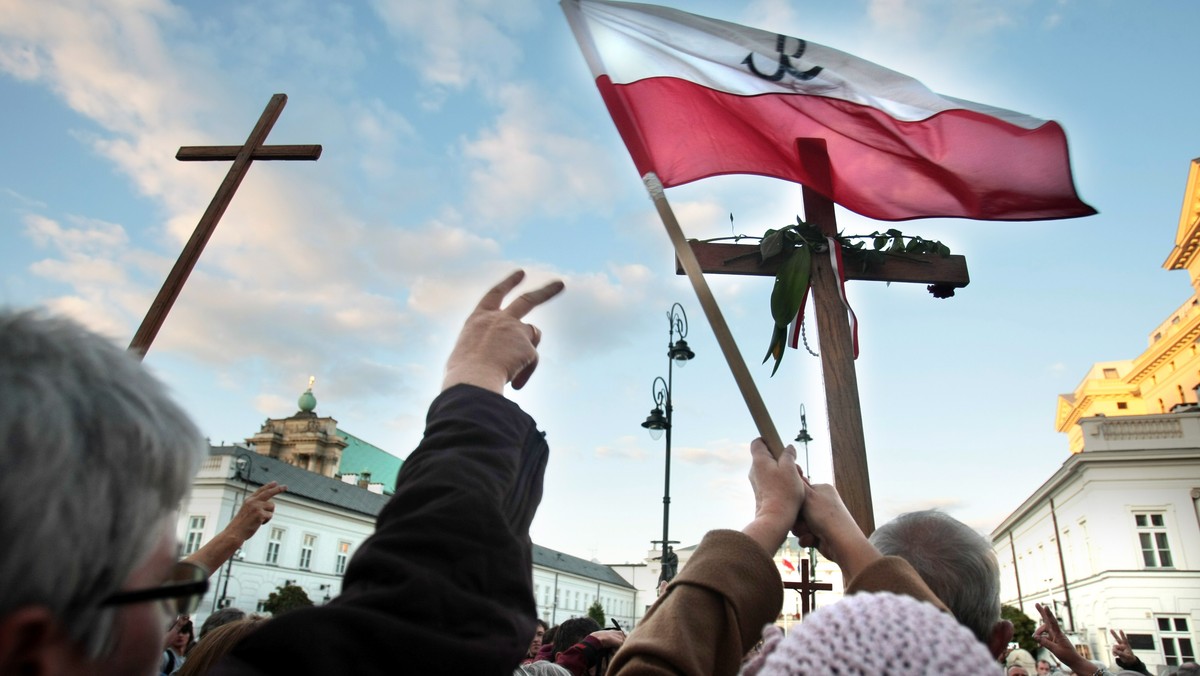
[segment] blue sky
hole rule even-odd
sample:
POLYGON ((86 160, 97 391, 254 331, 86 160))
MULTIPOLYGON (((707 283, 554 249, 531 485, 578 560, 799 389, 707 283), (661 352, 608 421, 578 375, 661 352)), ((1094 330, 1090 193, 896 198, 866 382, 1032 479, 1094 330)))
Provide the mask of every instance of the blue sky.
MULTIPOLYGON (((607 562, 638 560, 661 531, 663 449, 638 427, 651 408, 650 381, 666 372, 667 309, 678 300, 689 312, 695 361, 676 373, 671 535, 691 545, 709 528, 743 526, 752 515, 747 446, 756 434, 688 282, 674 275, 670 245, 594 86, 557 3, 549 0, 227 2, 0 0, 0 303, 66 312, 126 344, 228 167, 175 161, 179 145, 241 144, 273 93, 290 96, 269 143, 323 143, 324 156, 316 163, 255 163, 146 359, 215 442, 243 440, 266 418, 291 415, 310 375, 316 375, 317 410, 359 437, 404 456, 414 445, 458 326, 482 291, 511 268, 524 267, 535 281, 563 277, 567 293, 530 316, 545 332, 540 372, 517 398, 547 431, 553 454, 533 535, 538 544, 607 562)), ((674 7, 819 42, 912 75, 936 91, 1059 121, 1067 131, 1078 191, 1101 214, 1069 221, 996 223, 948 219, 904 222, 901 231, 941 240, 967 258, 973 283, 951 300, 935 300, 920 286, 853 283, 847 289, 860 320, 862 349, 857 365, 877 522, 911 509, 935 506, 989 531, 1067 458, 1066 439, 1052 429, 1056 395, 1073 389, 1094 361, 1135 357, 1148 333, 1190 294, 1186 274, 1160 269, 1173 243, 1189 161, 1200 152, 1193 121, 1200 97, 1189 76, 1200 7, 1191 2, 912 0, 714 2, 679 0, 674 7)), ((709 278, 784 439, 796 436, 801 403, 808 411, 813 476, 828 481, 830 466, 819 361, 792 351, 775 377, 757 363, 769 339, 768 278, 709 278)), ((688 236, 703 238, 739 233, 755 234, 793 221, 801 209, 799 186, 758 177, 725 177, 669 190, 668 196, 688 236)), ((839 226, 853 235, 890 227, 839 209, 839 226)))

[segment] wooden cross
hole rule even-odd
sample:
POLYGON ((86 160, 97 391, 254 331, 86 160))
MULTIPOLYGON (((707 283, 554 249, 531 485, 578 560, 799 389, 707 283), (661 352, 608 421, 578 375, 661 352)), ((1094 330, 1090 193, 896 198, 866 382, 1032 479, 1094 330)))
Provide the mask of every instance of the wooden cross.
MULTIPOLYGON (((865 534, 870 535, 874 529, 874 517, 854 359, 853 342, 846 311, 838 295, 838 282, 827 253, 814 254, 811 285, 821 351, 821 358, 830 432, 834 482, 849 511, 865 534)), ((965 258, 961 256, 913 255, 887 256, 886 261, 866 271, 848 261, 844 271, 846 279, 923 283, 946 289, 965 287, 969 282, 965 258)), ((693 241, 690 245, 703 273, 775 276, 780 262, 775 260, 763 262, 754 245, 702 243, 693 241)), ((829 236, 837 234, 833 202, 815 189, 803 186, 805 220, 829 236)), ((823 161, 824 176, 813 182, 830 182, 828 159, 822 143, 804 143, 813 139, 800 139, 800 157, 813 168, 820 168, 823 161)), ((677 257, 677 273, 684 274, 677 257)))
POLYGON ((184 146, 177 151, 176 159, 182 161, 233 161, 232 165, 156 297, 131 342, 128 349, 142 359, 152 343, 214 230, 254 160, 318 160, 323 148, 319 145, 296 145, 264 146, 264 142, 287 102, 286 94, 274 94, 245 143, 240 146, 184 146))
POLYGON ((792 589, 798 591, 801 596, 801 615, 806 617, 815 606, 815 592, 820 591, 830 591, 834 587, 830 583, 818 583, 814 578, 810 579, 809 559, 801 559, 801 581, 784 581, 782 586, 786 589, 792 589))

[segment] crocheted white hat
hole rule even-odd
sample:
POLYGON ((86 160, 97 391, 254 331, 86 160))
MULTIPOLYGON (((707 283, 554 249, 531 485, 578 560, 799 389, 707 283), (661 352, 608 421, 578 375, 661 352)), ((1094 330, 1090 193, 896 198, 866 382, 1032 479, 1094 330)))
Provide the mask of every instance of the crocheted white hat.
POLYGON ((810 615, 786 637, 773 625, 765 628, 762 652, 742 672, 748 676, 806 675, 873 676, 884 674, 963 676, 1002 674, 1001 667, 972 633, 948 614, 927 603, 905 596, 882 592, 849 596, 810 615))

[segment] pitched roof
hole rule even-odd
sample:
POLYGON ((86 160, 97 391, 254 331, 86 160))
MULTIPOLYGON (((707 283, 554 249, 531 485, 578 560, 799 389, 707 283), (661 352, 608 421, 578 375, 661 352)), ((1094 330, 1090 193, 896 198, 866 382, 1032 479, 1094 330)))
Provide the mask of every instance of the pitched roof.
POLYGON ((213 446, 209 452, 213 455, 233 455, 239 452, 250 454, 252 459, 247 476, 248 484, 263 485, 273 480, 288 486, 288 493, 318 502, 373 517, 377 516, 389 499, 388 496, 373 493, 363 488, 296 467, 274 458, 256 453, 239 446, 213 446))
MULTIPOLYGON (((252 461, 247 476, 248 484, 261 485, 274 481, 287 485, 289 494, 370 516, 375 518, 389 500, 390 496, 373 493, 363 488, 296 467, 274 458, 256 453, 240 446, 210 446, 211 455, 233 455, 239 453, 250 453, 252 461)), ((532 548, 533 564, 629 589, 635 588, 610 567, 534 544, 532 548)))
POLYGON ((382 483, 386 494, 394 493, 396 479, 403 461, 398 457, 339 428, 336 433, 347 441, 347 446, 343 449, 338 471, 343 474, 369 475, 372 482, 382 483))
POLYGON ((611 568, 602 564, 589 561, 534 544, 532 550, 534 564, 562 572, 589 578, 616 586, 632 589, 636 589, 611 568))

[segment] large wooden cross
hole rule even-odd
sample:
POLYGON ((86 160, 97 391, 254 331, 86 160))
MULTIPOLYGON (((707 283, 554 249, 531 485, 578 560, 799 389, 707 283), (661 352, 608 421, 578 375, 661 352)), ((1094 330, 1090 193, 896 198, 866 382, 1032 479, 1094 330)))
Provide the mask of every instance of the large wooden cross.
POLYGON ((834 587, 830 583, 818 583, 814 578, 810 578, 810 568, 808 559, 801 559, 801 581, 783 581, 783 588, 799 591, 801 598, 801 615, 806 617, 815 606, 815 592, 820 591, 830 591, 834 587))
MULTIPOLYGON (((874 517, 854 359, 853 342, 847 314, 838 293, 838 281, 827 254, 813 254, 812 292, 818 332, 829 425, 834 482, 849 511, 866 535, 874 531, 874 517)), ((969 282, 965 258, 961 256, 913 255, 888 256, 885 262, 866 270, 847 261, 845 279, 921 283, 948 289, 965 287, 969 282)), ((763 261, 755 245, 692 242, 691 247, 703 273, 775 276, 780 260, 763 261)), ((831 236, 837 233, 833 202, 816 190, 803 186, 805 221, 818 227, 823 234, 831 236)), ((684 274, 683 267, 677 257, 677 273, 684 274)))
POLYGON ((149 309, 128 348, 141 359, 148 350, 233 196, 254 160, 318 160, 323 148, 319 145, 294 145, 264 146, 264 142, 287 102, 286 94, 275 94, 270 100, 245 143, 240 146, 184 146, 176 153, 176 159, 182 161, 233 161, 232 165, 149 309))

